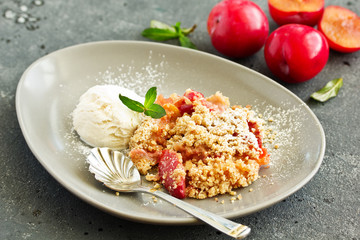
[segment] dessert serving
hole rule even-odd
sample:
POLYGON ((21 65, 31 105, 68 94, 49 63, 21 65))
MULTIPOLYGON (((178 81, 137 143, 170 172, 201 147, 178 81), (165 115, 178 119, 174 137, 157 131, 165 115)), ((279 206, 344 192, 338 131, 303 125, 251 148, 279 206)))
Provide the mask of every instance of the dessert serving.
MULTIPOLYGON (((234 189, 247 186, 257 179, 260 166, 268 164, 270 160, 267 150, 262 144, 263 132, 263 122, 249 106, 231 106, 228 98, 218 92, 206 98, 202 93, 188 89, 181 97, 174 92, 168 99, 161 95, 153 97, 154 105, 160 105, 166 112, 165 116, 157 118, 134 112, 135 116, 140 115, 142 119, 130 137, 126 138, 131 159, 140 172, 149 181, 157 182, 163 185, 171 195, 180 198, 189 197, 199 199, 203 199, 226 193, 234 194, 234 189)), ((121 125, 109 135, 121 136, 121 125)), ((123 148, 125 138, 121 138, 121 147, 110 146, 117 149, 123 148)), ((113 114, 121 119, 124 113, 118 112, 113 114)), ((109 126, 111 120, 102 120, 109 126)), ((99 107, 98 111, 104 111, 105 108, 99 107)), ((122 104, 120 98, 116 104, 122 104)), ((147 100, 145 95, 145 105, 147 100)))
POLYGON ((249 107, 230 106, 229 99, 218 92, 206 99, 201 93, 188 89, 183 96, 172 94, 168 99, 159 94, 156 102, 165 108, 167 115, 157 120, 147 116, 139 126, 130 140, 130 157, 141 173, 146 175, 146 179, 154 181, 160 181, 171 194, 179 198, 189 197, 201 199, 231 192, 235 188, 247 186, 257 179, 260 165, 269 164, 269 157, 266 150, 262 145, 262 122, 249 107), (155 169, 155 174, 150 171, 155 169))

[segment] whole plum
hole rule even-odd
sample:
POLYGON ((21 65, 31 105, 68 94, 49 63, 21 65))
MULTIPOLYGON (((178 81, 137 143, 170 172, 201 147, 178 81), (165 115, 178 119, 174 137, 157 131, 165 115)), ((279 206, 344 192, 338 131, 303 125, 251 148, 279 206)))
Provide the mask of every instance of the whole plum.
POLYGON ((263 46, 269 33, 269 26, 267 17, 259 6, 252 2, 247 0, 224 0, 215 5, 208 16, 207 27, 213 46, 221 53, 229 57, 240 58, 249 56, 260 50, 263 46))
POLYGON ((264 50, 265 60, 272 73, 285 82, 293 83, 304 82, 314 77, 323 69, 327 62, 329 55, 329 47, 326 39, 319 31, 309 26, 298 24, 289 24, 280 27, 270 34, 269 38, 266 41, 264 50))

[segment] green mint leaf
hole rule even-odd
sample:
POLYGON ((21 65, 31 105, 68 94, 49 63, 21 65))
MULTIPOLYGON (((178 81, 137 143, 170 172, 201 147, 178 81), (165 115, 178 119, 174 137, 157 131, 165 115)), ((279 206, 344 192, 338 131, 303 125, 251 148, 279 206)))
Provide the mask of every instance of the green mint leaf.
POLYGON ((181 22, 178 22, 173 26, 177 34, 180 35, 182 34, 180 26, 181 24, 181 22))
POLYGON ((172 39, 178 38, 178 34, 176 32, 169 30, 165 29, 153 28, 147 28, 142 32, 142 36, 157 41, 164 41, 172 39))
POLYGON ((324 102, 328 100, 333 97, 337 96, 338 93, 340 89, 343 85, 343 79, 341 78, 336 78, 338 79, 334 79, 327 83, 323 88, 318 91, 313 93, 310 97, 320 102, 324 102))
POLYGON ((157 92, 156 87, 151 87, 153 88, 150 88, 147 92, 145 96, 145 100, 144 105, 147 110, 155 101, 157 96, 157 92))
POLYGON ((162 22, 156 20, 152 20, 150 23, 150 28, 154 28, 161 29, 169 30, 175 32, 175 31, 174 27, 172 27, 162 22))
POLYGON ((197 49, 195 45, 196 44, 193 44, 189 38, 183 35, 179 36, 180 45, 184 47, 190 48, 193 49, 197 49))
POLYGON ((123 104, 129 108, 130 109, 137 112, 144 112, 144 114, 151 117, 156 119, 162 117, 166 115, 166 111, 165 110, 161 105, 153 103, 156 101, 157 93, 156 87, 151 87, 147 92, 145 96, 145 98, 144 105, 138 102, 120 94, 119 93, 119 98, 123 104))
POLYGON ((162 22, 156 20, 152 20, 150 23, 150 28, 143 30, 142 35, 144 37, 157 41, 165 41, 173 39, 179 39, 179 42, 181 46, 190 48, 195 49, 197 49, 195 45, 191 42, 189 38, 185 37, 188 35, 196 29, 197 25, 195 24, 190 28, 182 28, 180 27, 181 23, 177 22, 174 26, 170 26, 162 22))
POLYGON ((144 112, 145 108, 144 108, 143 104, 140 103, 127 97, 120 94, 119 93, 119 97, 123 104, 129 108, 130 109, 137 112, 144 112))
POLYGON ((161 118, 162 117, 166 115, 166 112, 164 108, 158 104, 153 104, 148 108, 144 111, 145 115, 149 116, 155 119, 161 118))
POLYGON ((191 42, 189 38, 185 36, 180 27, 181 22, 177 22, 174 27, 179 36, 179 41, 181 46, 189 48, 196 49, 196 46, 191 42))

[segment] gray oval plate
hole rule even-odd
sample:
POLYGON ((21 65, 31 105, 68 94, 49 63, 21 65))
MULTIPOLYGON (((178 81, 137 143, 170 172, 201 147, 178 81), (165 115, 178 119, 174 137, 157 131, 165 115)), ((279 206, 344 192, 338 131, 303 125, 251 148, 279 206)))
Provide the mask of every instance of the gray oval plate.
POLYGON ((34 62, 24 73, 19 82, 16 95, 16 107, 18 119, 24 136, 34 155, 50 174, 66 188, 77 196, 96 207, 117 216, 140 222, 163 224, 178 224, 193 223, 197 220, 168 203, 159 200, 155 203, 150 195, 142 194, 123 194, 119 196, 96 181, 89 171, 85 159, 90 148, 82 143, 72 128, 71 113, 75 107, 81 94, 85 92, 89 87, 100 84, 118 84, 130 88, 143 95, 150 86, 158 86, 158 92, 167 96, 174 92, 181 94, 189 87, 208 96, 218 91, 229 97, 232 104, 251 105, 259 112, 268 123, 267 127, 273 130, 269 133, 274 136, 273 142, 265 143, 271 154, 272 161, 269 168, 261 169, 260 173, 262 177, 249 187, 236 190, 237 194, 241 194, 242 200, 231 201, 232 196, 226 195, 204 200, 186 199, 190 203, 228 218, 233 218, 256 212, 278 202, 298 190, 314 176, 320 165, 325 151, 325 136, 321 125, 311 110, 297 97, 285 88, 268 78, 254 71, 225 59, 202 52, 168 45, 145 42, 127 41, 106 41, 83 44, 66 48, 52 53, 34 62))

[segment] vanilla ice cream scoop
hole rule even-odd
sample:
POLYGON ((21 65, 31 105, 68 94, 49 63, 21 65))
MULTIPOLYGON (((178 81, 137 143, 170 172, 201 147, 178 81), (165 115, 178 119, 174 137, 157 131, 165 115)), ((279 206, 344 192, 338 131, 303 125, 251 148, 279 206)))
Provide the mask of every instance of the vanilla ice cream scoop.
POLYGON ((97 85, 89 89, 81 96, 78 104, 73 113, 73 126, 83 141, 94 147, 107 147, 119 150, 127 148, 129 143, 130 138, 139 124, 141 123, 143 116, 141 113, 134 112, 125 106, 119 99, 119 94, 126 96, 132 99, 143 103, 144 99, 132 91, 122 87, 114 85, 97 85))

